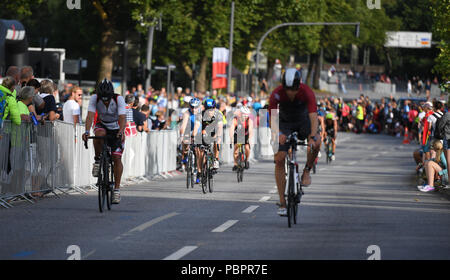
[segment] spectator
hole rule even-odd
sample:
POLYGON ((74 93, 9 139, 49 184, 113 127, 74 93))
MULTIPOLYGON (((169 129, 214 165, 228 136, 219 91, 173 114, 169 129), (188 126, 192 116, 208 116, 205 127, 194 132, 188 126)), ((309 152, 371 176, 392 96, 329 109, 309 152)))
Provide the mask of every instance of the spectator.
POLYGON ((144 114, 145 119, 142 131, 149 133, 147 132, 149 132, 151 127, 152 127, 152 122, 150 118, 149 119, 150 113, 150 109, 148 105, 143 105, 141 108, 141 113, 144 114))
POLYGON ((9 66, 6 72, 6 76, 9 76, 14 78, 15 82, 15 89, 17 93, 20 88, 20 71, 19 67, 15 66, 9 66))
POLYGON ((40 115, 44 114, 44 120, 54 121, 60 117, 57 113, 57 109, 55 99, 53 95, 54 88, 53 86, 53 82, 49 80, 44 80, 41 82, 40 93, 40 97, 43 98, 45 105, 43 109, 37 108, 36 111, 38 115, 40 115))
POLYGON ((31 80, 35 78, 33 70, 31 66, 25 66, 20 69, 20 82, 22 86, 26 86, 27 83, 31 80))
POLYGON ((28 108, 28 106, 32 106, 32 101, 35 94, 34 92, 34 88, 29 86, 24 86, 26 87, 21 88, 17 96, 19 113, 22 121, 29 121, 31 120, 30 116, 30 112, 28 108))
POLYGON ((81 88, 76 86, 71 89, 71 93, 67 100, 64 104, 63 109, 63 121, 69 123, 73 124, 77 124, 81 123, 81 119, 80 106, 78 102, 81 100, 83 92, 81 88))
POLYGON ((436 179, 440 179, 443 185, 448 183, 448 174, 447 163, 443 151, 443 145, 440 140, 434 140, 432 147, 434 157, 430 160, 426 162, 424 167, 426 172, 427 184, 422 186, 418 186, 418 189, 423 192, 430 192, 435 190, 434 185, 436 179))
POLYGON ((164 112, 162 111, 158 111, 156 114, 156 118, 152 125, 152 130, 161 130, 166 129, 167 125, 167 123, 164 117, 164 112))
POLYGON ((26 86, 30 86, 34 87, 35 91, 35 95, 33 98, 33 105, 36 110, 36 108, 39 110, 44 110, 45 104, 45 103, 43 99, 39 94, 41 85, 39 81, 36 79, 32 79, 27 82, 26 86))
POLYGON ((132 109, 133 113, 133 120, 136 126, 138 132, 142 132, 144 127, 144 123, 146 119, 145 115, 139 111, 139 99, 135 98, 132 109))
POLYGON ((2 85, 0 85, 0 117, 1 115, 0 125, 4 120, 9 119, 14 124, 19 126, 21 123, 21 119, 16 99, 16 93, 15 89, 16 83, 13 77, 8 76, 3 79, 2 85))
POLYGON ((132 110, 134 103, 136 99, 134 95, 135 94, 129 94, 125 96, 126 110, 126 121, 125 136, 129 137, 136 136, 137 134, 136 124, 134 121, 133 114, 133 110, 132 110))
POLYGON ((425 86, 426 96, 427 100, 431 99, 430 98, 431 90, 431 83, 429 79, 428 79, 425 86))

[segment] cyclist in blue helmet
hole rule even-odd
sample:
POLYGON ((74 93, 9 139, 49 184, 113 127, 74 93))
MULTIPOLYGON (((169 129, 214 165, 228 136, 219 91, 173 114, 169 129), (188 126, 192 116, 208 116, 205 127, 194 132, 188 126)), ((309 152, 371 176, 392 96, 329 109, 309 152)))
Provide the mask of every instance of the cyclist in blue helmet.
MULTIPOLYGON (((204 110, 199 118, 196 118, 194 127, 193 136, 198 143, 204 145, 208 145, 212 144, 215 158, 214 164, 214 168, 216 171, 219 167, 219 158, 220 144, 222 143, 223 133, 223 115, 220 110, 216 108, 216 104, 215 100, 209 98, 204 101, 204 110), (197 135, 201 134, 201 140, 197 140, 197 135)), ((200 166, 200 162, 203 156, 202 151, 198 159, 198 174, 201 174, 200 166)))
MULTIPOLYGON (((183 165, 187 162, 186 156, 189 146, 193 141, 192 137, 193 137, 192 133, 194 129, 196 117, 200 112, 200 108, 201 102, 198 98, 192 98, 189 102, 189 109, 183 113, 182 118, 180 129, 180 136, 181 140, 179 141, 182 143, 183 165)), ((195 151, 198 157, 198 148, 195 148, 195 151)))

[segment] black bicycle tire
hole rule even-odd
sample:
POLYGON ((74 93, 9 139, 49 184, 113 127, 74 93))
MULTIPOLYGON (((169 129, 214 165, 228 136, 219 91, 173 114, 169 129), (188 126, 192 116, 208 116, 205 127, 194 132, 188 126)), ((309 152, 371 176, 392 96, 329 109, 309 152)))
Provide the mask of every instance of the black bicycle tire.
POLYGON ((98 197, 99 209, 100 213, 103 213, 104 207, 104 202, 103 198, 104 196, 104 192, 103 183, 104 185, 103 166, 104 162, 103 160, 103 156, 102 154, 99 165, 100 163, 98 174, 98 179, 97 183, 98 191, 98 197))
POLYGON ((191 159, 190 152, 188 152, 187 157, 188 161, 187 159, 186 174, 186 188, 189 189, 191 180, 192 173, 191 172, 191 159))
POLYGON ((114 168, 114 164, 115 163, 111 162, 110 167, 111 168, 110 171, 111 176, 110 181, 109 194, 108 198, 107 198, 111 206, 109 209, 110 210, 111 210, 113 198, 113 194, 115 187, 114 168))
POLYGON ((207 189, 206 191, 207 185, 208 176, 207 161, 206 156, 205 156, 202 163, 202 177, 201 179, 202 191, 205 195, 207 193, 207 189))
POLYGON ((111 210, 111 187, 110 176, 109 163, 105 157, 104 159, 104 177, 105 179, 103 183, 104 188, 105 192, 103 195, 103 203, 104 205, 106 200, 106 205, 108 210, 111 210))
POLYGON ((296 223, 294 221, 296 212, 295 209, 296 201, 295 203, 294 190, 295 182, 294 173, 295 175, 294 167, 291 163, 289 166, 288 196, 287 204, 288 212, 288 226, 291 227, 292 223, 296 223))
POLYGON ((208 188, 210 193, 212 193, 213 192, 214 184, 213 174, 212 169, 212 165, 213 163, 211 159, 210 158, 208 169, 208 188))

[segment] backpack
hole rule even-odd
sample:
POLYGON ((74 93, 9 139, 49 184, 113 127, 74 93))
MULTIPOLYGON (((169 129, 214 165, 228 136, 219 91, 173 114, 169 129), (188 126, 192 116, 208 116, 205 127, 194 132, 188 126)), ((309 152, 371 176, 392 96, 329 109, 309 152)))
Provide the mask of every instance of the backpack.
POLYGON ((436 139, 440 139, 440 140, 444 139, 445 135, 445 126, 442 124, 443 120, 443 115, 438 118, 438 117, 435 113, 434 115, 436 118, 437 119, 435 125, 434 138, 436 139))

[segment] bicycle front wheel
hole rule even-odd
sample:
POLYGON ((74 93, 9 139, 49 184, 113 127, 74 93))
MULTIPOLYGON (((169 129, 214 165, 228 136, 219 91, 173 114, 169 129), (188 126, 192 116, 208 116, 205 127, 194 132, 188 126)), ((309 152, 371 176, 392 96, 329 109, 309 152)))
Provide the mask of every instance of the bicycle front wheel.
POLYGON ((98 186, 98 194, 99 210, 102 214, 106 201, 107 190, 105 187, 106 182, 107 184, 108 178, 108 173, 106 173, 107 169, 105 169, 106 162, 104 156, 102 156, 100 161, 100 165, 99 170, 97 188, 98 186))
POLYGON ((191 183, 192 177, 191 161, 191 157, 189 152, 187 157, 188 159, 186 166, 186 188, 189 189, 191 183))
POLYGON ((205 195, 207 193, 208 175, 208 169, 206 159, 205 159, 202 165, 202 175, 201 180, 202 190, 205 195))
POLYGON ((295 172, 294 167, 291 163, 289 166, 289 174, 288 189, 287 206, 288 226, 289 227, 291 227, 292 223, 296 223, 296 217, 297 211, 296 206, 297 204, 295 200, 294 185, 295 187, 295 172))
POLYGON ((212 193, 213 191, 213 187, 214 183, 213 172, 212 173, 213 164, 211 160, 210 163, 207 169, 208 171, 208 184, 209 192, 212 193))

